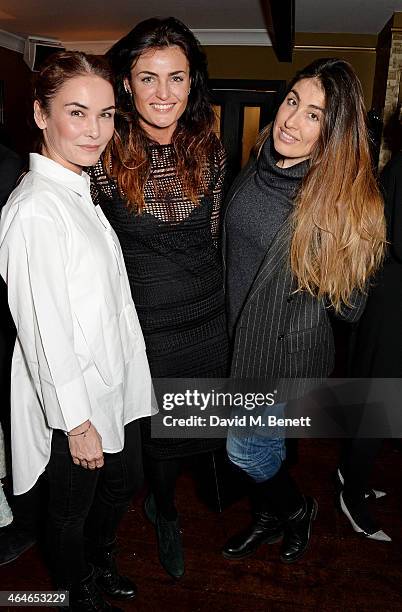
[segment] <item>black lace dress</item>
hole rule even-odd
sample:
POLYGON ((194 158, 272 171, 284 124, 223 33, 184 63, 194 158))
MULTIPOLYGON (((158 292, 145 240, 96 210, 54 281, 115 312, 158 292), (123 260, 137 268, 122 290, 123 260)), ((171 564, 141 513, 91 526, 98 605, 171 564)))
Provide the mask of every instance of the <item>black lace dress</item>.
MULTIPOLYGON (((217 244, 224 175, 225 159, 224 150, 220 146, 205 171, 205 184, 209 186, 206 194, 200 194, 198 206, 185 197, 180 177, 176 173, 175 151, 172 145, 155 145, 151 149, 151 173, 145 187, 145 211, 139 215, 129 211, 114 182, 107 177, 101 163, 90 169, 93 200, 99 203, 119 238, 124 256, 133 298, 144 335, 152 377, 197 378, 226 377, 228 368, 228 343, 226 331, 221 259, 217 244)), ((194 439, 151 439, 150 419, 143 419, 143 443, 145 452, 159 459, 184 456, 216 448, 220 444, 218 440, 194 439)))

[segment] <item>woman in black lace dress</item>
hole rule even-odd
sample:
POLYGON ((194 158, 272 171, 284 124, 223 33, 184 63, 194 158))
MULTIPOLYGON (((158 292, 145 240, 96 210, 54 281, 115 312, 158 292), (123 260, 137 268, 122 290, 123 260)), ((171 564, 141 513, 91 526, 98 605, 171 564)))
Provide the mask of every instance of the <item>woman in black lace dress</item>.
MULTIPOLYGON (((191 31, 178 20, 152 18, 139 24, 107 53, 117 79, 118 103, 125 113, 118 129, 121 138, 120 146, 110 149, 92 173, 94 194, 119 237, 123 251, 132 293, 144 335, 152 377, 224 377, 227 373, 228 346, 225 321, 221 262, 217 244, 225 165, 225 153, 213 130, 214 112, 208 100, 206 59, 191 31)), ((217 440, 189 439, 156 439, 151 437, 150 419, 144 419, 142 433, 151 493, 146 502, 147 516, 155 523, 158 540, 160 561, 169 574, 178 578, 185 572, 174 493, 180 458, 217 447, 217 440)))

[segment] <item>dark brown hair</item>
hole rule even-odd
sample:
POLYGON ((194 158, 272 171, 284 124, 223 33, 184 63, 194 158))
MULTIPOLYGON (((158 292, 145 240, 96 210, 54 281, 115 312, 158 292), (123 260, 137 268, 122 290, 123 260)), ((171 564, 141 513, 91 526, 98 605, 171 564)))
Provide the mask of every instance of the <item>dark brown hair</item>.
MULTIPOLYGON (((44 62, 34 79, 33 100, 38 102, 42 110, 49 115, 51 101, 63 85, 69 80, 75 77, 89 75, 97 76, 107 81, 114 88, 114 80, 112 71, 106 61, 96 56, 74 51, 61 51, 53 54, 44 62)), ((40 144, 42 143, 42 133, 41 131, 40 144)))
POLYGON ((128 207, 135 212, 141 212, 144 207, 144 186, 149 176, 150 166, 150 139, 140 125, 139 117, 130 94, 125 91, 124 80, 129 79, 132 67, 143 53, 151 49, 160 49, 177 45, 184 53, 189 63, 191 82, 191 89, 186 109, 180 118, 172 139, 177 161, 177 172, 182 180, 185 193, 192 201, 197 202, 200 191, 205 190, 204 179, 206 162, 213 157, 218 145, 217 138, 214 133, 215 115, 209 99, 207 65, 206 57, 193 33, 180 21, 172 17, 162 19, 152 18, 141 22, 110 49, 107 55, 115 75, 117 91, 117 100, 119 108, 125 111, 124 116, 117 117, 116 126, 120 139, 110 143, 106 150, 104 161, 105 169, 117 183, 121 194, 126 198, 128 207))

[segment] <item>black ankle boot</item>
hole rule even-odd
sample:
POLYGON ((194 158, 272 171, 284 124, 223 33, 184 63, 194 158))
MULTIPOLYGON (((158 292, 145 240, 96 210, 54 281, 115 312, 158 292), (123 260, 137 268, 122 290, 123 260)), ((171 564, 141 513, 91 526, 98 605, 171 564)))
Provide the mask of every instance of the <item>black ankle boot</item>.
POLYGON ((136 586, 128 577, 119 575, 116 564, 115 557, 116 545, 114 541, 107 545, 97 547, 90 556, 90 561, 94 566, 96 583, 100 589, 110 597, 120 600, 129 600, 134 598, 138 592, 136 586))
POLYGON ((70 588, 69 595, 69 607, 60 608, 60 610, 67 610, 70 612, 123 612, 121 608, 112 606, 104 600, 95 582, 95 574, 93 570, 91 570, 91 574, 85 579, 70 588))
POLYGON ((183 576, 185 570, 184 561, 181 532, 178 519, 171 521, 166 520, 159 512, 156 517, 156 529, 158 544, 159 559, 166 572, 174 578, 179 578, 183 576))
POLYGON ((158 550, 160 563, 169 575, 176 579, 182 577, 185 571, 184 558, 181 534, 178 517, 174 520, 167 520, 158 512, 154 496, 151 492, 146 499, 144 505, 145 513, 150 522, 155 526, 158 544, 158 550))
POLYGON ((311 537, 312 529, 312 524, 316 517, 318 506, 317 501, 311 497, 304 497, 302 506, 297 512, 290 516, 289 515, 285 521, 284 536, 280 554, 280 559, 285 563, 292 563, 299 559, 306 551, 311 537))
POLYGON ((283 524, 276 515, 266 511, 260 511, 255 513, 253 522, 248 529, 244 530, 238 534, 229 539, 222 551, 222 555, 227 559, 240 559, 251 555, 256 552, 260 545, 264 543, 271 544, 279 541, 283 535, 283 524))

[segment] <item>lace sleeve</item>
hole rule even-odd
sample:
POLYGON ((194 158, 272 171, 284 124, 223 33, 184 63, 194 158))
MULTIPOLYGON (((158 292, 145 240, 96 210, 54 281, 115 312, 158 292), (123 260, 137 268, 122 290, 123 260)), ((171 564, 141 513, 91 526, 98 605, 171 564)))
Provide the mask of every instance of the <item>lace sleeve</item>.
POLYGON ((226 168, 226 153, 221 143, 220 142, 214 157, 213 180, 212 178, 211 191, 213 200, 213 204, 211 218, 211 231, 214 244, 217 248, 220 235, 220 224, 221 208, 224 196, 224 191, 226 168))
POLYGON ((95 205, 99 203, 100 194, 109 199, 113 199, 113 182, 107 177, 103 164, 101 157, 95 166, 92 166, 85 169, 91 180, 90 185, 90 190, 92 199, 95 205))

